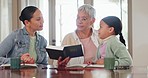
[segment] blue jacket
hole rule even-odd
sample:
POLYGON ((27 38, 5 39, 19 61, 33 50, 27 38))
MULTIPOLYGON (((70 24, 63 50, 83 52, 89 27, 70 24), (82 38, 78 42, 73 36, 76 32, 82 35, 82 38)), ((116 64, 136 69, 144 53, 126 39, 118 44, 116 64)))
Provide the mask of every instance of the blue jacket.
MULTIPOLYGON (((28 32, 27 32, 25 27, 22 29, 20 29, 13 32, 1 42, 0 47, 0 65, 2 64, 6 64, 10 63, 10 58, 13 57, 18 57, 25 53, 29 52, 29 46, 30 40, 28 32)), ((36 63, 38 64, 42 64, 47 65, 48 63, 47 53, 45 47, 46 49, 47 43, 46 39, 42 36, 36 33, 36 45, 37 59, 36 63)))

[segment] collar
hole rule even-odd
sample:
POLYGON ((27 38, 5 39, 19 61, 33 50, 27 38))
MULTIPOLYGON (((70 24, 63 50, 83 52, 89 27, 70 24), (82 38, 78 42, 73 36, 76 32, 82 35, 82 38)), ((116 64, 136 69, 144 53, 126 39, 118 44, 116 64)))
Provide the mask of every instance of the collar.
POLYGON ((109 40, 111 38, 116 36, 117 35, 112 35, 104 39, 99 39, 100 44, 106 43, 108 39, 109 40))
MULTIPOLYGON (((23 34, 26 35, 30 36, 29 35, 29 33, 27 31, 26 27, 23 27, 22 31, 23 29, 23 34)), ((36 39, 39 40, 39 33, 38 35, 36 31, 35 33, 36 39)))

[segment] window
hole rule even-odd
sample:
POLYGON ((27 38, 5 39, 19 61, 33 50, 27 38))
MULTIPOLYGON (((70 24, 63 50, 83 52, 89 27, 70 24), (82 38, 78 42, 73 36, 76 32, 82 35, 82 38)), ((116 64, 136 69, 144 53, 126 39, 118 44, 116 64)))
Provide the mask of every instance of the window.
POLYGON ((85 3, 84 2, 83 0, 56 0, 56 45, 61 45, 61 42, 63 38, 66 34, 71 32, 75 30, 76 28, 76 20, 77 8, 85 3))
MULTIPOLYGON (((62 40, 66 34, 71 32, 75 30, 76 28, 76 23, 75 19, 76 21, 77 8, 82 5, 84 4, 84 0, 56 0, 56 29, 55 27, 56 31, 56 45, 60 45, 62 40)), ((124 37, 126 41, 127 46, 128 44, 127 45, 128 40, 128 36, 127 31, 128 31, 127 26, 128 23, 127 18, 128 20, 127 16, 128 12, 127 14, 127 0, 94 0, 93 3, 94 3, 93 5, 96 10, 96 22, 94 23, 94 27, 95 29, 99 29, 99 25, 100 21, 102 18, 107 16, 112 15, 119 17, 122 21, 123 25, 123 29, 122 32, 124 37)))
POLYGON ((99 24, 101 19, 104 17, 113 15, 119 17, 121 19, 123 26, 122 32, 125 40, 126 40, 126 44, 128 47, 128 43, 127 45, 128 41, 128 28, 127 30, 128 26, 127 28, 128 22, 127 18, 128 20, 127 14, 128 14, 127 10, 128 12, 127 7, 128 7, 127 4, 127 0, 94 0, 94 7, 96 10, 96 20, 94 24, 95 29, 99 29, 99 24))
POLYGON ((48 0, 39 0, 39 9, 41 10, 44 20, 44 25, 42 26, 44 26, 42 31, 38 32, 43 36, 44 36, 44 37, 47 41, 48 46, 49 44, 48 45, 49 41, 49 7, 48 2, 49 4, 48 0))
POLYGON ((11 21, 12 15, 12 8, 11 8, 12 6, 11 2, 12 4, 11 0, 0 0, 0 43, 12 30, 12 22, 11 24, 12 19, 11 21))

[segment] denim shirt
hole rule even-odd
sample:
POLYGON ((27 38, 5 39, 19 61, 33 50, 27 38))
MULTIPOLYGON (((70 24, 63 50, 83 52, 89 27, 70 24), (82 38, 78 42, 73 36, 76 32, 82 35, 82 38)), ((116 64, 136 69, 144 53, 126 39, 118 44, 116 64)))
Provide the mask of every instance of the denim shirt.
MULTIPOLYGON (((30 38, 28 33, 25 27, 22 29, 20 29, 13 32, 9 35, 1 42, 0 47, 0 65, 2 64, 6 64, 10 63, 10 58, 13 57, 19 57, 23 54, 25 53, 29 53, 30 38)), ((36 39, 35 50, 36 48, 37 58, 36 63, 38 64, 42 64, 47 65, 48 63, 48 59, 46 49, 47 43, 46 39, 42 36, 36 33, 36 39)))

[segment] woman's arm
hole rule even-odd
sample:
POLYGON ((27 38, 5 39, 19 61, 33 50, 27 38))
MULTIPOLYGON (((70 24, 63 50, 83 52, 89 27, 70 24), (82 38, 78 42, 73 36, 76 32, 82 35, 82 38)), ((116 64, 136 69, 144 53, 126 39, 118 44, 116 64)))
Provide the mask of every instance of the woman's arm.
POLYGON ((1 42, 0 47, 0 64, 5 64, 10 63, 10 58, 7 57, 7 55, 10 51, 10 49, 11 51, 15 43, 15 35, 17 34, 14 33, 12 33, 9 35, 1 42))

